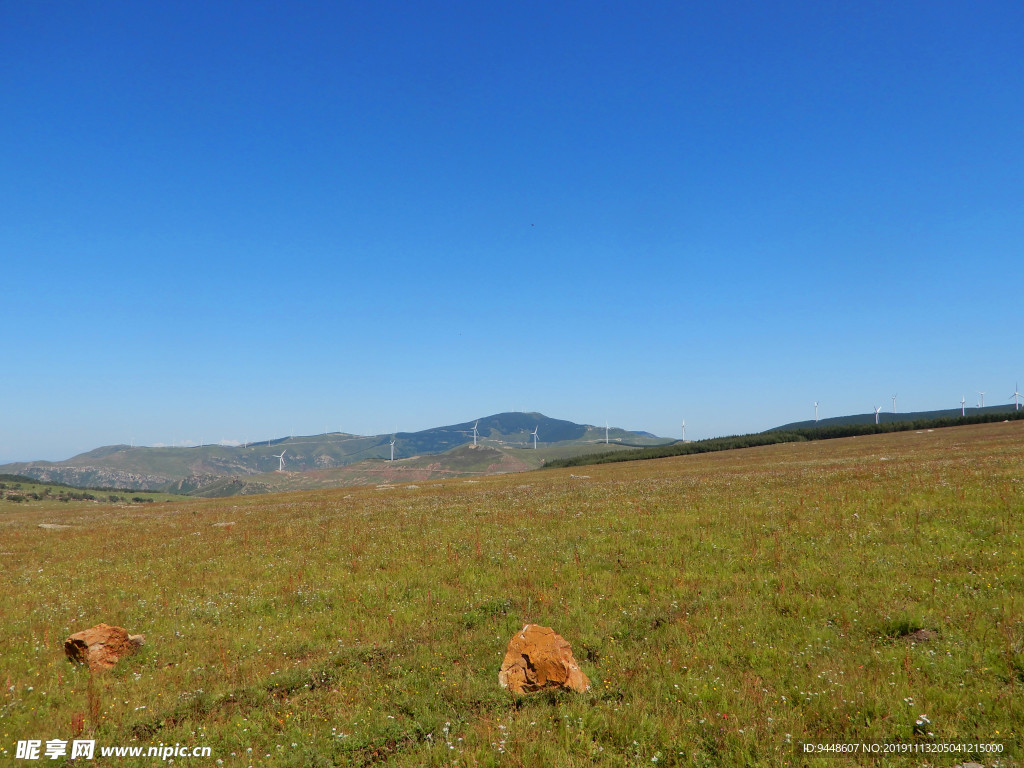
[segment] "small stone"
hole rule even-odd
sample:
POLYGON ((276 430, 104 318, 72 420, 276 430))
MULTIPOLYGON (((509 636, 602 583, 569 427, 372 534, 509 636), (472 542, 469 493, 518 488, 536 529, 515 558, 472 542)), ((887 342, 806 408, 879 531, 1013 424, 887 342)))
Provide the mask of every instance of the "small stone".
POLYGON ((64 645, 65 653, 71 662, 87 664, 92 670, 112 668, 120 658, 134 654, 145 642, 145 635, 129 635, 126 629, 101 623, 89 629, 73 634, 66 639, 64 645))
POLYGON ((518 695, 544 690, 566 688, 582 693, 590 689, 589 680, 575 661, 569 643, 550 628, 528 623, 510 640, 503 663, 498 676, 500 685, 518 695))

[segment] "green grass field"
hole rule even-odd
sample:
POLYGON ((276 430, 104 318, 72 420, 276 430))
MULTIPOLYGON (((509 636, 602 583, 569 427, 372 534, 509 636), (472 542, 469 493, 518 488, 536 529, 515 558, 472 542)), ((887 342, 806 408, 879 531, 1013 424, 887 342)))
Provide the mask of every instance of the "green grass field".
POLYGON ((27 506, 36 511, 48 510, 63 513, 69 504, 100 504, 131 505, 182 500, 186 497, 157 492, 113 489, 85 489, 57 484, 28 481, 8 481, 0 481, 0 526, 5 520, 5 514, 27 506))
MULTIPOLYGON (((1003 743, 1010 755, 924 755, 846 760, 863 765, 1019 765, 1024 714, 1024 422, 771 446, 712 454, 379 489, 374 487, 139 505, 62 504, 57 509, 17 503, 0 507, 0 612, 5 619, 0 661, 0 758, 13 765, 17 740, 94 738, 98 745, 209 745, 211 758, 178 758, 176 765, 740 766, 828 765, 795 751, 797 742, 1003 743), (517 701, 497 686, 497 673, 509 638, 527 621, 552 626, 569 641, 594 690, 587 694, 542 694, 517 701), (64 659, 63 638, 102 621, 148 636, 145 648, 110 672, 92 675, 64 659), (71 529, 40 529, 40 522, 62 522, 71 529)), ((154 765, 154 759, 110 758, 110 765, 154 765)))

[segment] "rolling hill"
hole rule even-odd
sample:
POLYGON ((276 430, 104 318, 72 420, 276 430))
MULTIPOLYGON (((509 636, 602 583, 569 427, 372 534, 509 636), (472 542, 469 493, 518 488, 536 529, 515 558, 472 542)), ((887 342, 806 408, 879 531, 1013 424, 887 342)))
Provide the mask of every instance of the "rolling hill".
MULTIPOLYGON (((909 422, 942 419, 956 419, 962 416, 970 417, 1014 412, 1015 408, 1014 404, 981 407, 965 408, 963 414, 960 408, 928 411, 899 413, 883 412, 879 413, 879 423, 909 422)), ((822 419, 818 421, 811 420, 789 423, 765 431, 787 431, 825 427, 867 424, 875 424, 875 413, 858 414, 822 419)))
POLYGON ((605 429, 547 417, 538 413, 501 413, 477 420, 415 432, 368 436, 343 433, 285 437, 239 446, 156 447, 104 446, 60 462, 38 461, 0 465, 0 472, 21 475, 45 482, 57 482, 79 487, 152 490, 204 496, 225 496, 286 490, 423 480, 456 475, 489 474, 535 468, 548 460, 592 451, 658 445, 673 442, 647 433, 610 428, 606 437, 605 429), (538 431, 538 447, 533 450, 531 432, 538 431), (395 442, 395 462, 390 462, 392 438, 395 442), (280 454, 284 454, 284 472, 278 471, 280 454), (473 446, 474 424, 477 431, 477 446, 473 446))

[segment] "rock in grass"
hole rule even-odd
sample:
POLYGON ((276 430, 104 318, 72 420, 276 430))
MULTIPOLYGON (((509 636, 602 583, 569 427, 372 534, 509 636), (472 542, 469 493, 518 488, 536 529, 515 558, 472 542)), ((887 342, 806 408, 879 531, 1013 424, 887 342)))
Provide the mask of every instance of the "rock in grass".
POLYGON ((550 628, 528 623, 510 641, 498 676, 500 685, 518 695, 552 689, 566 688, 582 693, 590 689, 590 682, 575 661, 569 643, 550 628))
POLYGON ((66 639, 64 645, 65 653, 71 662, 86 664, 93 670, 112 668, 120 658, 134 654, 145 642, 145 635, 129 635, 126 629, 101 623, 89 629, 73 634, 66 639))

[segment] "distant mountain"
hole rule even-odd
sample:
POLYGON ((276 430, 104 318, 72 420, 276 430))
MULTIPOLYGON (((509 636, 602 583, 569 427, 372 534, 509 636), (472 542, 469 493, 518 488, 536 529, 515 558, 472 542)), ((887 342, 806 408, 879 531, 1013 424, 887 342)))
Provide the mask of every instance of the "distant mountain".
POLYGON ((280 438, 240 446, 158 447, 105 446, 60 462, 25 462, 0 465, 0 473, 18 474, 44 482, 61 483, 78 487, 132 489, 219 496, 265 492, 293 487, 322 487, 378 481, 382 477, 402 476, 412 479, 463 474, 481 474, 540 466, 541 460, 611 447, 658 445, 673 442, 647 433, 583 425, 534 413, 502 413, 463 423, 413 432, 368 436, 340 433, 280 438), (477 433, 477 453, 467 455, 457 449, 473 446, 474 425, 477 433), (395 462, 381 462, 391 457, 391 440, 395 441, 395 462), (534 451, 531 433, 538 430, 538 448, 534 451), (284 472, 278 472, 280 453, 284 453, 284 472))
MULTIPOLYGON (((930 411, 901 413, 879 412, 879 423, 904 422, 959 418, 964 415, 968 417, 993 414, 1010 413, 1014 412, 1015 406, 1012 404, 983 407, 965 408, 962 415, 960 408, 930 411)), ((875 413, 859 414, 821 419, 817 422, 810 420, 790 423, 767 430, 767 432, 778 431, 787 431, 820 427, 871 424, 875 424, 875 413)))

